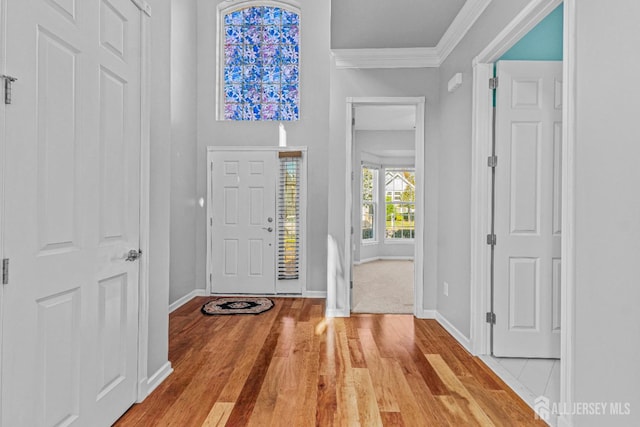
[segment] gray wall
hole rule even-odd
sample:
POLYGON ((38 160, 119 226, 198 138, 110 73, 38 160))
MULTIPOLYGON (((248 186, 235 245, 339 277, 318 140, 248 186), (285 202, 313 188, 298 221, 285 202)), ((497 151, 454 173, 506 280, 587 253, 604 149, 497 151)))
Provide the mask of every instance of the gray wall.
POLYGON ((439 77, 437 69, 397 69, 337 70, 334 62, 331 72, 331 89, 329 171, 328 175, 331 194, 328 205, 328 232, 336 238, 339 248, 343 251, 345 239, 344 231, 345 211, 345 185, 346 165, 345 161, 346 121, 346 97, 397 96, 426 96, 425 151, 425 206, 425 276, 424 305, 426 309, 436 309, 436 262, 437 226, 438 158, 437 148, 439 139, 438 122, 439 77))
POLYGON ((150 200, 150 236, 149 261, 149 311, 148 376, 154 375, 168 360, 168 310, 170 247, 170 196, 171 180, 170 167, 171 163, 170 156, 171 131, 170 122, 171 111, 170 74, 170 48, 171 0, 151 0, 153 15, 151 21, 151 79, 150 83, 151 99, 150 200))
MULTIPOLYGON (((308 146, 308 251, 307 290, 322 291, 326 289, 327 200, 328 196, 327 173, 328 156, 330 39, 330 0, 301 0, 302 23, 301 34, 301 93, 300 120, 296 122, 285 122, 288 146, 308 146)), ((278 122, 247 122, 215 121, 216 94, 215 90, 216 72, 216 39, 217 33, 216 10, 219 0, 198 0, 198 32, 197 107, 198 114, 196 166, 196 198, 206 197, 206 146, 278 146, 278 122)), ((206 288, 206 209, 198 206, 196 210, 196 234, 195 238, 196 256, 196 288, 206 288)))
POLYGON ((637 359, 640 352, 640 270, 638 266, 640 258, 640 167, 640 132, 637 127, 640 114, 640 88, 634 83, 640 74, 640 57, 637 52, 640 41, 640 3, 636 0, 619 0, 613 3, 593 0, 579 0, 577 7, 577 82, 575 179, 576 185, 575 210, 575 272, 576 276, 575 349, 575 402, 631 402, 630 416, 609 416, 577 417, 573 424, 579 426, 640 426, 640 364, 637 359), (602 85, 602 75, 611 72, 611 64, 615 64, 614 77, 602 85))
MULTIPOLYGON (((403 157, 398 155, 415 149, 415 132, 411 130, 379 131, 365 130, 357 130, 354 134, 354 145, 353 168, 354 173, 353 190, 353 213, 352 224, 356 230, 360 230, 360 204, 362 175, 360 172, 361 162, 364 161, 384 167, 404 166, 415 167, 415 157, 403 157), (395 154, 392 150, 400 150, 395 154)), ((378 175, 378 204, 377 227, 378 233, 377 242, 361 245, 361 232, 355 232, 353 241, 354 247, 354 262, 382 257, 414 257, 414 242, 384 242, 385 213, 384 198, 384 174, 382 168, 378 175)))
POLYGON ((171 212, 171 236, 170 289, 169 302, 173 302, 195 289, 196 253, 195 237, 196 233, 196 179, 197 115, 196 69, 197 65, 197 21, 196 0, 172 0, 171 33, 171 212))
POLYGON ((468 338, 470 334, 470 212, 472 97, 472 60, 515 16, 528 2, 527 0, 493 0, 462 41, 439 69, 439 74, 441 83, 440 96, 441 142, 439 148, 438 230, 437 293, 438 297, 437 310, 468 338), (453 93, 447 92, 447 82, 457 72, 463 73, 463 84, 453 93), (443 281, 449 282, 449 297, 443 295, 443 281))

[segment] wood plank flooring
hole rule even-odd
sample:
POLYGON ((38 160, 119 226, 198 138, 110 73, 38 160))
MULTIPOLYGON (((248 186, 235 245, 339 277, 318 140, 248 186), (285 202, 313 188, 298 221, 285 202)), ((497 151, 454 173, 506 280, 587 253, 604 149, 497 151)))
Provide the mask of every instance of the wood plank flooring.
POLYGON ((175 371, 145 401, 132 407, 115 425, 120 427, 133 426, 289 426, 546 426, 544 422, 535 419, 533 411, 479 360, 468 353, 435 321, 415 319, 410 315, 357 315, 344 319, 323 319, 324 299, 273 298, 276 304, 272 310, 256 316, 206 316, 200 313, 201 307, 210 297, 194 298, 170 315, 169 358, 175 371))

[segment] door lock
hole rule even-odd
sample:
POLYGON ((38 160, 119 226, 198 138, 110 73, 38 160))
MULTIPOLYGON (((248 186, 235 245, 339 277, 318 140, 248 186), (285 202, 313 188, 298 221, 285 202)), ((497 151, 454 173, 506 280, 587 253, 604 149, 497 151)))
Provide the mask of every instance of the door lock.
POLYGON ((142 254, 142 251, 140 250, 131 249, 127 254, 127 258, 126 256, 125 261, 130 261, 132 262, 138 259, 139 259, 142 254))

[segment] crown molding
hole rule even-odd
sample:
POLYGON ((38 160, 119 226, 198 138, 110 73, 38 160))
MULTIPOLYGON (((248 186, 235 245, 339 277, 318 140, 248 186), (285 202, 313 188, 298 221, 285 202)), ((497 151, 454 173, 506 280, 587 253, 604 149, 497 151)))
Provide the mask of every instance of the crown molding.
POLYGON ((455 18, 438 43, 436 47, 398 48, 336 49, 332 50, 337 69, 363 68, 434 68, 439 67, 467 33, 492 0, 467 0, 455 18))
POLYGON ((436 47, 439 57, 440 64, 442 64, 464 37, 491 2, 493 0, 467 0, 463 6, 441 38, 436 47))
POLYGON ((418 68, 439 67, 439 56, 435 48, 371 48, 369 49, 334 49, 332 52, 338 69, 357 68, 418 68))

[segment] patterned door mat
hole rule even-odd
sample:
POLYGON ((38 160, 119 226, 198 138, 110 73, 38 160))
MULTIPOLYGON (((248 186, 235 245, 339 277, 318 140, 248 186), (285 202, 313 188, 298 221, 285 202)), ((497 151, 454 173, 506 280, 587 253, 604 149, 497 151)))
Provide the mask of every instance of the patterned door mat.
POLYGON ((225 315, 248 314, 259 314, 267 311, 274 307, 274 303, 271 299, 262 297, 226 297, 222 298, 217 298, 207 302, 201 309, 202 313, 209 315, 225 315))

